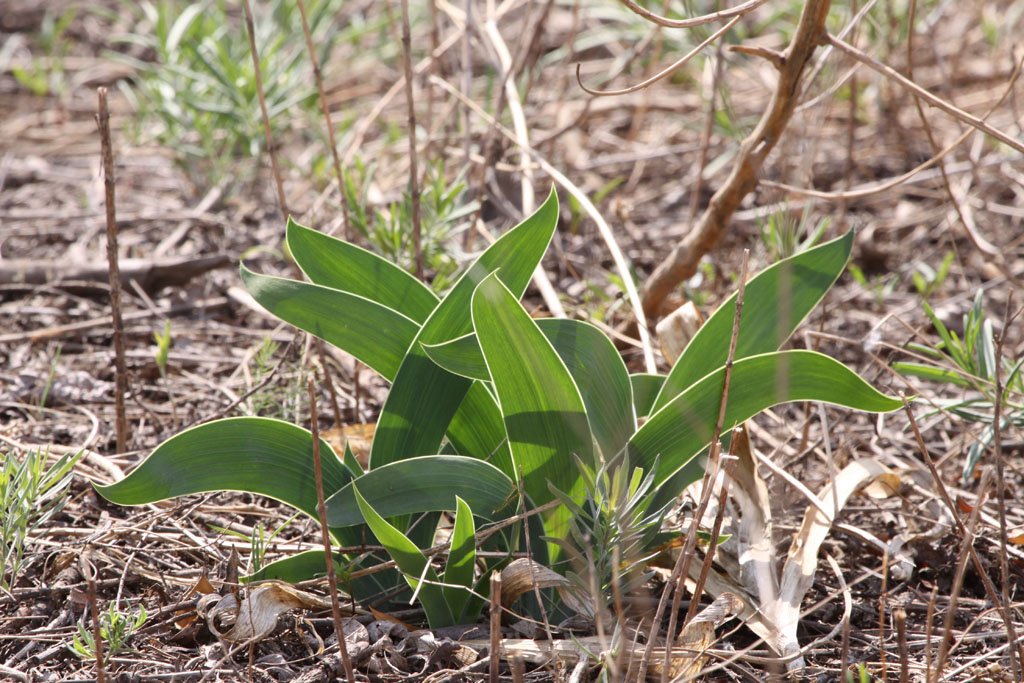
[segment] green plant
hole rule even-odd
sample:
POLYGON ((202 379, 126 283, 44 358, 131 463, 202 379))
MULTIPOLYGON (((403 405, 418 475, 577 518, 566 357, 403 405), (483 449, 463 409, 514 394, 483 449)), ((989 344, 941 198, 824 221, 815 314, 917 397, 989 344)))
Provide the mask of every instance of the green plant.
POLYGON ((869 672, 866 665, 863 663, 859 663, 850 667, 846 672, 846 679, 845 683, 872 683, 875 679, 869 672))
MULTIPOLYGON (((128 650, 128 642, 135 632, 143 626, 148 617, 145 607, 140 604, 138 612, 125 614, 116 609, 112 601, 107 611, 100 613, 100 634, 104 644, 104 661, 109 662, 110 658, 128 650)), ((93 631, 79 622, 78 633, 74 635, 72 643, 67 646, 70 651, 82 659, 94 659, 96 655, 96 645, 93 631)))
POLYGON ((951 251, 946 254, 938 269, 934 269, 923 261, 916 265, 912 273, 912 279, 915 289, 924 300, 942 286, 946 279, 955 254, 951 251))
MULTIPOLYGON (((377 423, 366 472, 320 443, 329 532, 340 545, 362 544, 375 535, 401 571, 375 574, 373 590, 406 582, 415 587, 432 627, 476 616, 480 600, 456 610, 451 591, 463 594, 476 577, 468 561, 471 527, 468 516, 453 542, 443 582, 434 566, 434 554, 421 550, 433 542, 438 510, 463 510, 481 521, 508 520, 515 512, 546 505, 545 510, 475 543, 487 550, 508 553, 523 549, 528 540, 535 561, 567 571, 563 539, 571 539, 569 497, 583 507, 589 479, 576 460, 616 481, 607 463, 622 453, 649 478, 656 503, 633 508, 651 514, 704 474, 702 453, 712 440, 719 413, 737 297, 729 298, 699 330, 668 375, 630 375, 610 339, 596 327, 574 319, 533 319, 518 301, 552 238, 559 213, 554 192, 535 213, 495 242, 468 267, 442 299, 402 269, 373 253, 289 221, 288 248, 310 282, 259 275, 242 265, 241 277, 249 292, 272 314, 354 355, 393 384, 377 423), (447 579, 453 560, 466 572, 447 579), (417 525, 409 515, 431 513, 417 525)), ((895 410, 901 403, 878 392, 840 362, 809 350, 777 351, 844 270, 852 244, 852 233, 774 264, 747 283, 724 422, 728 428, 771 406, 788 401, 824 401, 875 412, 895 410)), ((111 502, 139 505, 199 491, 240 490, 274 497, 316 518, 311 432, 289 423, 261 418, 233 418, 190 428, 163 443, 125 479, 97 490, 111 502)), ((298 580, 323 571, 323 554, 312 552, 267 565, 258 577, 298 580)), ((491 552, 481 558, 485 575, 505 561, 491 552)), ((337 558, 352 566, 378 561, 367 554, 337 558)), ((350 588, 358 600, 372 587, 353 583, 350 588)), ((601 490, 595 474, 591 499, 601 490)))
POLYGON ((39 32, 33 37, 44 57, 32 56, 29 66, 12 65, 11 73, 19 83, 38 97, 49 95, 63 96, 67 91, 67 83, 65 78, 64 61, 70 48, 71 43, 65 36, 66 31, 77 15, 77 9, 72 8, 63 12, 58 16, 51 10, 47 10, 43 16, 39 32))
MULTIPOLYGON (((573 234, 578 234, 580 226, 586 215, 577 199, 570 195, 569 200, 570 217, 569 228, 569 232, 573 234)), ((627 180, 626 176, 617 176, 598 189, 594 194, 592 201, 596 204, 600 202, 627 180)))
POLYGON ((18 574, 22 567, 25 545, 31 533, 61 510, 66 500, 66 490, 71 478, 71 472, 82 453, 67 453, 48 467, 48 450, 38 450, 27 453, 23 458, 19 458, 15 449, 2 453, 3 462, 0 471, 0 535, 3 547, 0 557, 0 589, 10 592, 16 583, 18 574))
POLYGON ((276 372, 279 378, 248 398, 248 414, 285 419, 290 417, 297 419, 300 409, 299 401, 303 393, 306 373, 300 364, 282 360, 279 365, 271 362, 280 349, 280 345, 267 335, 253 354, 251 365, 252 380, 255 385, 267 380, 270 374, 276 372))
POLYGON ((860 267, 850 262, 848 269, 851 275, 858 284, 865 290, 872 294, 877 308, 881 309, 887 298, 893 292, 900 281, 900 275, 896 273, 889 274, 888 276, 877 275, 873 276, 869 279, 860 267))
POLYGON ((167 374, 167 366, 170 344, 171 346, 171 321, 168 319, 165 324, 163 333, 154 332, 154 340, 157 346, 154 358, 162 380, 164 383, 171 406, 173 422, 177 425, 178 420, 176 410, 176 404, 170 381, 167 374))
POLYGON ((980 434, 969 448, 963 471, 963 482, 969 483, 984 452, 991 447, 995 432, 996 402, 1000 401, 1001 429, 1024 426, 1024 378, 1022 374, 1023 358, 1015 362, 1004 356, 998 357, 991 320, 986 319, 982 305, 983 293, 979 291, 970 310, 963 317, 963 339, 945 326, 926 302, 922 303, 941 340, 935 347, 908 343, 907 349, 925 358, 928 362, 897 362, 892 365, 894 369, 905 375, 931 380, 969 390, 971 394, 952 399, 934 401, 938 407, 967 421, 984 425, 980 434), (996 368, 1001 370, 1002 389, 1001 396, 996 393, 996 368))
POLYGON ((251 535, 214 525, 209 525, 214 529, 250 543, 249 572, 254 573, 258 572, 263 568, 267 550, 273 539, 291 523, 300 513, 295 513, 268 536, 266 535, 263 523, 257 523, 251 535))
MULTIPOLYGON (((177 153, 177 160, 197 186, 210 186, 226 178, 246 180, 254 176, 254 165, 237 163, 243 158, 258 157, 266 145, 254 69, 243 20, 223 2, 208 0, 193 3, 182 0, 123 2, 136 21, 132 31, 113 37, 116 45, 142 48, 155 56, 152 62, 126 56, 124 48, 112 56, 133 66, 140 75, 133 87, 121 82, 123 92, 140 112, 139 120, 151 124, 146 134, 177 153)), ((311 66, 304 42, 293 38, 303 34, 296 3, 277 1, 255 4, 254 29, 267 108, 274 138, 295 129, 296 115, 316 116, 316 90, 311 75, 311 66)), ((311 33, 320 50, 316 56, 321 68, 340 34, 330 29, 331 19, 341 4, 340 0, 313 0, 307 3, 311 33)))
MULTIPOLYGON (((450 286, 458 268, 458 257, 453 251, 454 239, 469 226, 469 221, 480 205, 475 201, 464 201, 466 187, 461 175, 450 182, 446 179, 443 163, 439 161, 428 167, 421 196, 421 245, 424 267, 434 275, 431 287, 435 292, 443 291, 450 286)), ((387 209, 373 212, 368 207, 367 189, 370 185, 374 170, 357 162, 354 173, 346 173, 344 178, 347 202, 350 209, 350 225, 367 240, 374 251, 409 272, 414 272, 416 259, 411 228, 412 201, 408 193, 403 193, 401 201, 391 203, 387 209)))
POLYGON ((571 514, 568 532, 564 537, 549 539, 562 549, 570 567, 565 573, 579 595, 589 596, 596 601, 594 612, 611 609, 616 581, 621 594, 629 595, 649 578, 650 574, 642 571, 645 563, 660 550, 656 547, 667 540, 661 530, 663 520, 674 501, 663 502, 655 507, 654 468, 645 474, 643 468, 630 468, 627 454, 623 452, 596 470, 577 457, 576 463, 583 478, 583 500, 553 488, 553 492, 571 514))
POLYGON ((46 401, 52 388, 62 351, 62 345, 58 345, 53 360, 51 361, 47 379, 40 396, 39 406, 41 410, 46 405, 46 401))
POLYGON ((819 242, 832 221, 827 217, 821 219, 811 228, 810 221, 812 205, 808 204, 798 219, 785 208, 768 215, 767 226, 759 221, 762 239, 768 248, 770 257, 773 261, 789 257, 807 250, 819 242))

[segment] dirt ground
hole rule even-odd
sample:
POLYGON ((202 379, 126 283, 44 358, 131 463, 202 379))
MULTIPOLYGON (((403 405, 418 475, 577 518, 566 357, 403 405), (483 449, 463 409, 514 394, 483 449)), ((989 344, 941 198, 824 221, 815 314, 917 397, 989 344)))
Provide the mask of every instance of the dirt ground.
MULTIPOLYGON (((126 650, 107 663, 107 676, 116 681, 329 680, 343 675, 337 655, 317 647, 334 632, 329 611, 289 611, 268 639, 231 652, 195 614, 202 577, 219 589, 248 565, 251 544, 223 530, 249 535, 259 526, 275 530, 292 512, 274 501, 246 494, 208 494, 132 509, 107 503, 91 487, 121 477, 159 443, 189 426, 227 415, 261 414, 310 425, 304 386, 314 367, 332 376, 343 424, 372 424, 387 390, 386 382, 341 353, 321 358, 304 334, 262 312, 240 287, 238 261, 268 274, 291 274, 281 252, 284 226, 267 157, 238 161, 259 171, 241 182, 202 187, 174 163, 174 151, 132 134, 138 116, 115 85, 133 71, 109 55, 113 18, 83 11, 70 26, 65 93, 34 95, 11 70, 33 53, 46 10, 62 11, 69 3, 0 1, 0 452, 17 457, 48 446, 52 457, 87 448, 71 482, 66 506, 31 533, 12 593, 0 595, 0 681, 96 681, 95 663, 68 650, 79 623, 89 624, 89 590, 95 588, 98 606, 145 607, 149 617, 126 650), (121 266, 136 277, 122 298, 129 383, 127 452, 117 452, 114 416, 115 375, 107 268, 104 188, 96 118, 98 86, 110 87, 121 266), (172 339, 165 378, 156 363, 154 337, 167 321, 172 339), (18 281, 29 259, 42 274, 39 282, 18 281)), ((968 128, 930 107, 927 131, 908 92, 861 67, 854 103, 827 90, 854 63, 831 56, 833 66, 810 87, 782 139, 698 276, 681 288, 707 314, 733 289, 744 247, 757 271, 775 258, 761 232, 771 216, 830 218, 827 237, 857 228, 853 259, 865 282, 846 273, 790 343, 837 357, 886 394, 918 395, 914 412, 939 480, 929 471, 905 412, 871 418, 828 406, 781 406, 758 417, 751 428, 754 446, 813 492, 826 488, 834 464, 871 456, 900 475, 900 492, 883 500, 859 496, 845 508, 825 543, 799 634, 809 648, 799 680, 839 681, 843 665, 865 664, 867 680, 904 680, 1021 681, 1024 650, 1024 434, 1011 422, 1001 434, 1002 482, 993 482, 997 456, 987 451, 967 485, 961 475, 968 450, 984 426, 932 408, 933 401, 966 395, 953 386, 898 376, 890 367, 908 342, 936 345, 940 338, 924 312, 913 275, 953 259, 927 300, 950 329, 959 329, 979 290, 1005 357, 1015 364, 1024 348, 1019 312, 1024 278, 1024 156, 976 133, 945 157, 946 179, 933 167, 887 189, 818 201, 778 187, 780 183, 830 194, 891 184, 968 128), (912 569, 901 575, 886 572, 894 538, 903 538, 912 569), (972 556, 946 509, 938 482, 973 531, 972 556), (1002 601, 1008 601, 1018 640, 1011 662, 1002 601), (950 652, 943 672, 933 669, 943 639, 950 652), (893 619, 904 611, 907 633, 901 640, 893 619), (823 559, 836 559, 839 577, 823 559)), ((546 158, 592 197, 614 184, 597 203, 641 283, 675 244, 727 176, 739 139, 753 126, 770 97, 774 71, 765 59, 730 53, 720 74, 727 116, 703 145, 712 67, 615 98, 592 98, 575 84, 572 70, 579 61, 585 82, 619 69, 631 49, 648 55, 662 49, 660 34, 644 29, 636 41, 596 4, 556 3, 527 55, 533 58, 523 108, 531 137, 546 158), (584 45, 583 38, 602 27, 613 35, 584 45), (576 39, 572 57, 547 58, 576 39)), ((1024 140, 1024 89, 1009 82, 1015 61, 1010 44, 1021 27, 1018 2, 932 3, 923 8, 912 73, 919 85, 979 117, 1016 140, 1024 140)), ((325 74, 334 112, 367 125, 360 141, 349 131, 338 147, 381 162, 370 203, 378 209, 399 197, 407 179, 407 151, 404 95, 388 95, 401 67, 357 58, 341 48, 325 74)), ((592 222, 579 218, 563 192, 561 224, 543 265, 568 314, 629 333, 630 307, 613 280, 614 261, 592 222)), ((517 222, 521 208, 519 154, 498 136, 496 161, 480 196, 480 154, 490 133, 479 119, 464 137, 457 102, 443 89, 422 87, 417 107, 432 112, 424 158, 446 157, 450 176, 464 165, 464 143, 472 143, 468 192, 483 199, 482 219, 493 235, 517 222)), ((371 647, 356 661, 358 675, 373 680, 485 680, 488 669, 418 654, 406 628, 366 615, 371 647)), ((324 153, 323 136, 301 128, 278 144, 291 212, 304 224, 333 232, 341 224, 332 174, 307 171, 324 153)), ((735 620, 719 630, 708 680, 765 680, 785 669, 735 620)), ((805 497, 767 469, 781 558, 807 506, 805 497)), ((765 5, 748 23, 761 46, 782 49, 795 12, 780 3, 778 20, 765 5)), ((269 544, 268 560, 317 546, 320 534, 312 520, 297 519, 269 544)), ((518 3, 497 25, 515 55, 524 26, 546 3, 518 3)), ((906 39, 873 36, 861 45, 901 73, 907 73, 906 39)), ((564 680, 572 671, 528 664, 525 673, 502 666, 504 680, 564 680)), ((603 87, 626 87, 679 55, 630 67, 603 87)), ((418 628, 424 617, 405 602, 382 602, 373 607, 418 628)), ((494 72, 491 55, 482 50, 470 75, 482 94, 494 72)), ((441 59, 440 76, 458 86, 458 57, 441 59)), ((334 20, 383 11, 372 3, 354 3, 334 20)), ((337 427, 326 389, 321 388, 320 424, 337 427)), ((642 371, 642 354, 628 341, 621 345, 631 371, 642 371)), ((549 314, 542 295, 531 286, 526 298, 537 315, 549 314)), ((531 186, 543 197, 551 181, 535 167, 531 186)), ((429 27, 418 27, 413 40, 429 41, 429 27)), ((876 19, 862 33, 885 32, 876 19)), ((1006 398, 1010 413, 1024 397, 1006 398)))

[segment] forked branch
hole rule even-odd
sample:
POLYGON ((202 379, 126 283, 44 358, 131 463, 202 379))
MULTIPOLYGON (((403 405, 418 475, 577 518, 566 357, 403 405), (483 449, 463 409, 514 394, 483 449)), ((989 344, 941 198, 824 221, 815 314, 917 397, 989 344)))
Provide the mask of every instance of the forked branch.
POLYGON ((755 129, 743 142, 731 174, 711 199, 708 207, 695 225, 648 278, 643 297, 643 309, 648 316, 658 316, 663 301, 676 285, 694 274, 701 257, 714 246, 743 198, 756 187, 758 174, 766 158, 781 136, 793 113, 804 67, 817 46, 826 36, 825 23, 831 4, 830 0, 809 0, 804 6, 796 32, 784 54, 776 88, 769 105, 755 129))

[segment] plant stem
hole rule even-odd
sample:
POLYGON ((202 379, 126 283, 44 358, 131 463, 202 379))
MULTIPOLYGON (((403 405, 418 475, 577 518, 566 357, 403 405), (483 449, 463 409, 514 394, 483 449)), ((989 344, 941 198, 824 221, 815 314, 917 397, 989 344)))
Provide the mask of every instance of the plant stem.
POLYGON ((127 451, 128 432, 124 396, 128 389, 125 359, 125 349, 123 323, 121 313, 121 299, 116 216, 114 164, 109 124, 110 118, 107 102, 107 89, 102 87, 97 89, 98 99, 98 110, 97 119, 100 130, 105 192, 107 239, 107 255, 109 274, 114 349, 115 353, 115 390, 116 446, 118 454, 127 451))
POLYGON ((312 376, 308 380, 308 390, 311 415, 312 442, 317 501, 317 511, 320 524, 321 536, 324 552, 335 631, 348 683, 356 683, 351 660, 349 656, 341 615, 331 544, 329 535, 322 472, 316 394, 312 376))

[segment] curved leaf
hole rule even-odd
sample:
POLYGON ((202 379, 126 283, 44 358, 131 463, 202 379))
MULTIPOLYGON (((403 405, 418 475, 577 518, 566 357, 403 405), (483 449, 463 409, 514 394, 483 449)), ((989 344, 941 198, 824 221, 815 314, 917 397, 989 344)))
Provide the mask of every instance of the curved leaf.
POLYGON ((424 351, 428 358, 436 364, 449 372, 465 377, 482 381, 490 381, 490 377, 481 351, 475 333, 470 333, 439 344, 423 344, 424 351))
POLYGON ((419 330, 419 326, 412 320, 394 310, 363 297, 323 286, 258 274, 241 265, 241 277, 245 288, 269 312, 287 322, 314 335, 354 356, 390 380, 394 378, 409 347, 419 330))
POLYGON ((511 475, 514 471, 501 413, 494 397, 481 382, 473 382, 451 422, 447 434, 449 442, 459 454, 487 460, 504 472, 511 475))
POLYGON ((642 373, 630 374, 630 379, 632 387, 634 407, 637 417, 646 417, 653 412, 653 406, 659 392, 660 392, 666 378, 662 375, 642 373))
POLYGON ((406 459, 374 468, 334 493, 326 502, 328 524, 332 527, 342 527, 362 523, 363 517, 354 495, 356 485, 376 511, 388 518, 411 513, 456 509, 456 496, 462 497, 479 516, 488 517, 506 505, 515 492, 514 481, 492 464, 475 458, 459 456, 432 455, 406 459))
POLYGON ((408 582, 417 592, 420 602, 424 609, 431 628, 452 625, 454 620, 435 572, 421 550, 397 529, 380 516, 360 494, 359 490, 353 487, 354 496, 367 524, 403 573, 408 582), (420 577, 427 581, 421 582, 420 577))
POLYGON ((301 225, 289 217, 287 225, 287 241, 290 252, 301 269, 313 283, 366 298, 399 312, 421 325, 437 304, 439 299, 428 287, 400 267, 381 257, 355 245, 301 225))
MULTIPOLYGON (((733 367, 724 425, 728 429, 765 409, 784 402, 809 400, 831 403, 869 412, 887 412, 902 407, 901 401, 881 394, 856 374, 837 361, 817 352, 799 350, 770 353, 737 360, 733 367)), ((649 469, 658 458, 657 484, 661 483, 685 465, 711 441, 718 416, 724 378, 724 368, 720 368, 690 387, 649 418, 629 441, 629 454, 633 465, 649 469)), ((702 470, 699 463, 692 467, 696 480, 702 470)))
MULTIPOLYGON (((778 350, 835 282, 846 266, 853 241, 852 229, 841 237, 781 261, 767 268, 750 280, 745 287, 745 298, 735 352, 735 360, 778 350)), ((656 411, 709 372, 725 365, 735 314, 736 293, 720 306, 695 334, 668 375, 653 407, 656 411)))
POLYGON ((582 321, 566 319, 546 318, 535 321, 567 368, 583 400, 592 434, 605 458, 609 461, 623 448, 636 429, 636 420, 633 408, 632 388, 627 368, 611 340, 597 327, 582 321))
MULTIPOLYGON (((305 429, 280 420, 256 417, 238 417, 215 421, 188 429, 170 438, 159 446, 134 470, 122 480, 108 486, 95 486, 98 492, 112 502, 124 505, 141 505, 188 494, 229 490, 248 492, 267 496, 288 504, 317 519, 317 499, 313 465, 312 434, 305 429)), ((327 442, 321 439, 320 448, 324 491, 328 496, 351 481, 351 476, 327 442)))
POLYGON ((524 291, 552 236, 558 217, 557 197, 552 190, 546 202, 535 212, 489 247, 463 275, 426 321, 402 362, 379 418, 370 456, 370 469, 395 461, 436 452, 456 412, 472 385, 472 380, 445 371, 428 359, 421 345, 447 341, 472 331, 469 306, 476 285, 496 269, 501 281, 519 296, 524 291))
MULTIPOLYGON (((632 387, 626 367, 611 341, 597 328, 585 322, 567 319, 541 318, 534 321, 566 366, 583 399, 592 432, 606 459, 618 453, 635 430, 636 424, 633 408, 632 387)), ((451 372, 480 380, 491 380, 488 369, 475 334, 471 334, 437 345, 424 345, 425 352, 432 361, 451 372)))
POLYGON ((475 621, 478 615, 463 615, 463 610, 470 597, 469 589, 473 588, 476 557, 476 548, 475 529, 472 510, 462 498, 456 497, 457 509, 451 536, 451 544, 444 574, 444 583, 448 585, 442 588, 452 613, 460 622, 470 620, 475 621))
POLYGON ((493 274, 481 283, 474 294, 472 302, 473 324, 497 394, 513 458, 523 478, 525 492, 539 505, 552 499, 548 481, 563 491, 574 492, 580 475, 572 459, 575 454, 587 463, 593 462, 593 441, 583 401, 566 367, 550 343, 515 297, 493 274))

